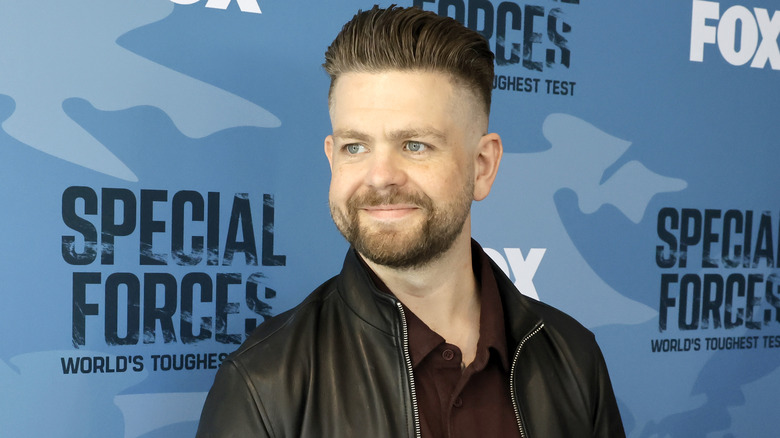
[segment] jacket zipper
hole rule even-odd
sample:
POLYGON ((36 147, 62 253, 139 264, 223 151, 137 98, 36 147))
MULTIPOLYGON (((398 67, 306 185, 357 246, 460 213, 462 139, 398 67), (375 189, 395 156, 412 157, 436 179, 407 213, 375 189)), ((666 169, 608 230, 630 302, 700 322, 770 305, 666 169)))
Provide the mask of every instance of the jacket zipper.
POLYGON ((408 328, 406 319, 402 304, 400 301, 396 301, 396 305, 400 313, 402 325, 402 341, 404 357, 405 362, 409 379, 412 405, 414 429, 416 438, 421 438, 421 432, 418 408, 418 403, 416 393, 415 383, 413 371, 413 366, 409 349, 408 328))
POLYGON ((519 407, 518 405, 515 384, 516 368, 520 352, 526 342, 544 328, 544 323, 539 323, 531 332, 526 335, 518 345, 515 351, 510 373, 510 390, 511 398, 521 438, 527 438, 527 436, 520 413, 519 407))

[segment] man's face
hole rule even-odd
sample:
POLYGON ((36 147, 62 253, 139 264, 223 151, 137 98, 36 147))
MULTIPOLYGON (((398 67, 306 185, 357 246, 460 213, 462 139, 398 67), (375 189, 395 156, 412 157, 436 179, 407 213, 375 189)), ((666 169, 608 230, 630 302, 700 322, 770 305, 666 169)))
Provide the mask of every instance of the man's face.
POLYGON ((424 265, 446 251, 459 236, 470 235, 470 227, 464 227, 470 215, 470 205, 474 197, 474 153, 485 128, 485 117, 475 109, 479 107, 472 93, 455 86, 449 76, 440 73, 387 71, 378 73, 347 73, 338 79, 332 91, 330 113, 334 133, 325 139, 325 150, 331 165, 332 175, 329 198, 332 218, 343 235, 367 259, 378 264, 396 268, 409 268, 424 265))

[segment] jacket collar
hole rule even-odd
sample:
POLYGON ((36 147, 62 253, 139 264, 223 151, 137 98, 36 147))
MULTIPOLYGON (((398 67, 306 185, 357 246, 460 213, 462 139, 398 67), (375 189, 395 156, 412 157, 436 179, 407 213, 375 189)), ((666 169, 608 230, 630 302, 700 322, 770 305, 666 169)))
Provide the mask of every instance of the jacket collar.
POLYGON ((503 306, 505 322, 507 329, 507 344, 513 347, 517 346, 522 339, 536 328, 542 321, 541 317, 530 308, 529 301, 532 299, 522 295, 512 282, 491 258, 490 264, 496 279, 503 306))
POLYGON ((337 278, 338 292, 350 309, 360 318, 369 324, 391 335, 395 336, 400 333, 400 314, 397 306, 399 302, 394 296, 381 292, 374 284, 366 270, 362 265, 354 248, 350 247, 346 255, 341 273, 337 278))
MULTIPOLYGON (((381 292, 374 284, 366 270, 362 265, 354 248, 350 248, 346 255, 341 274, 337 277, 338 292, 350 309, 359 317, 371 325, 391 335, 396 336, 400 334, 400 316, 398 306, 399 301, 394 296, 381 292)), ((499 293, 501 297, 507 331, 507 342, 511 350, 541 322, 541 318, 531 309, 528 303, 529 298, 522 295, 507 276, 491 259, 490 264, 498 286, 499 293)), ((481 247, 476 241, 472 240, 472 257, 480 257, 483 251, 481 247)))

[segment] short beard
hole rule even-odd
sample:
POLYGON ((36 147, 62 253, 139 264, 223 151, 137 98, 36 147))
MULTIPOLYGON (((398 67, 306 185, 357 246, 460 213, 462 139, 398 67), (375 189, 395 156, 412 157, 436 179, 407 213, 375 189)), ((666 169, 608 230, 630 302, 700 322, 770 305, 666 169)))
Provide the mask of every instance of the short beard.
POLYGON ((461 232, 468 217, 473 196, 473 183, 466 186, 461 194, 449 203, 437 207, 427 195, 421 193, 403 192, 396 188, 380 193, 373 189, 360 195, 353 196, 346 202, 346 211, 331 203, 330 208, 332 217, 338 229, 350 244, 364 257, 376 264, 398 269, 407 269, 424 266, 436 260, 449 250, 461 232), (417 206, 425 216, 422 225, 416 229, 404 230, 380 228, 370 231, 360 226, 359 212, 360 208, 389 204, 411 204, 417 206))

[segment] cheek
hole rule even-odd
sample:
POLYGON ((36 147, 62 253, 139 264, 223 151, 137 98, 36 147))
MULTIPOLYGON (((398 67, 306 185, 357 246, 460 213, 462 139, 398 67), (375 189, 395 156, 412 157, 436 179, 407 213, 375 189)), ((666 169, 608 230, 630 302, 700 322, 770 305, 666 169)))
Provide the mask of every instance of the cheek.
POLYGON ((432 178, 428 178, 428 186, 433 188, 440 193, 447 194, 461 189, 470 183, 470 181, 473 177, 473 169, 466 165, 461 164, 451 166, 445 170, 437 173, 434 178, 432 173, 432 178))
POLYGON ((329 193, 330 200, 338 202, 348 199, 357 188, 358 184, 354 176, 349 173, 345 172, 340 169, 334 169, 331 178, 329 193))

